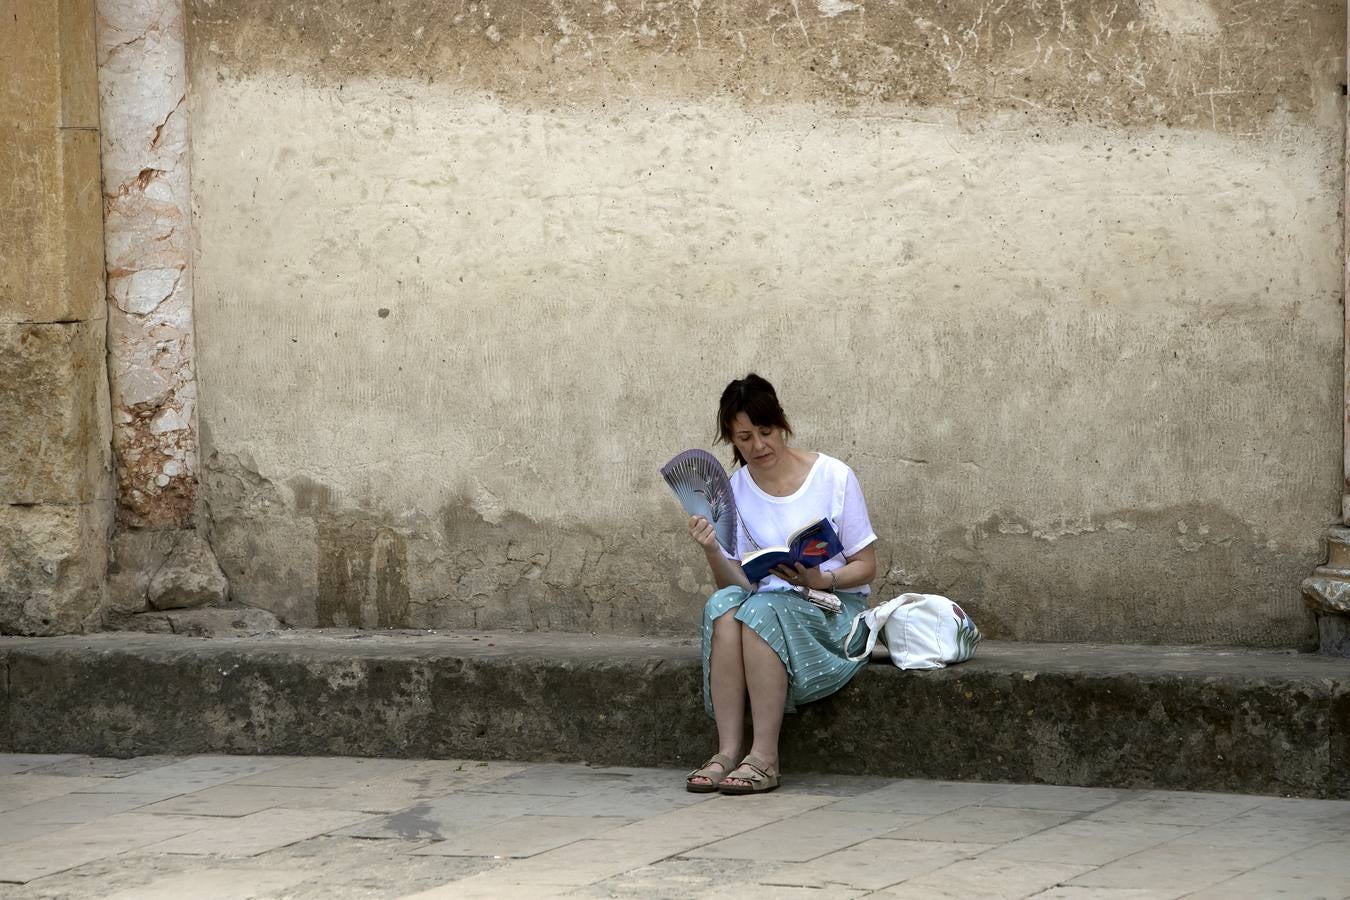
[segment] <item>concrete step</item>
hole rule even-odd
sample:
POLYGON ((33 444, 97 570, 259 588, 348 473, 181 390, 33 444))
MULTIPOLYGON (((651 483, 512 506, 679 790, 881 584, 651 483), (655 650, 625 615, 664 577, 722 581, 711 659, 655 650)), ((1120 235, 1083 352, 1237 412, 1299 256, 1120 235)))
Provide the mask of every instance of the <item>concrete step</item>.
MULTIPOLYGON (((694 766, 714 748, 714 726, 702 713, 698 645, 692 640, 556 634, 294 631, 244 638, 114 634, 51 638, 0 638, 5 703, 0 708, 0 749, 15 752, 73 752, 115 756, 204 753, 385 756, 577 761, 634 766, 694 766)), ((783 741, 784 770, 942 779, 1222 791, 1350 799, 1350 660, 1270 650, 984 642, 975 660, 941 671, 907 672, 873 663, 842 692, 786 718, 783 741)))

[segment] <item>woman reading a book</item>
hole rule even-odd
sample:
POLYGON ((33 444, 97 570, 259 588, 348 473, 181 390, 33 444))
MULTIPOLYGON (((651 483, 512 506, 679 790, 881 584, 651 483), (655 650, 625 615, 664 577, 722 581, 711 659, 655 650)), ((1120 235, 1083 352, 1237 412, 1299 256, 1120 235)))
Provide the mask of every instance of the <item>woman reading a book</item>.
POLYGON ((688 791, 742 794, 772 790, 779 785, 779 734, 784 712, 840 690, 866 662, 849 662, 844 644, 854 616, 863 611, 876 564, 873 532, 858 480, 848 465, 827 455, 788 446, 792 431, 771 383, 753 373, 726 386, 719 405, 719 436, 732 445, 737 467, 730 479, 738 522, 735 558, 723 551, 707 518, 690 516, 688 532, 703 551, 718 589, 704 607, 702 642, 705 710, 717 721, 719 751, 686 779, 688 791), (754 584, 739 562, 765 548, 791 544, 795 532, 824 518, 838 536, 840 552, 812 567, 779 565, 754 584), (807 589, 833 593, 843 603, 841 612, 829 612, 805 599, 807 589), (746 753, 743 728, 747 696, 752 720, 753 742, 746 753))

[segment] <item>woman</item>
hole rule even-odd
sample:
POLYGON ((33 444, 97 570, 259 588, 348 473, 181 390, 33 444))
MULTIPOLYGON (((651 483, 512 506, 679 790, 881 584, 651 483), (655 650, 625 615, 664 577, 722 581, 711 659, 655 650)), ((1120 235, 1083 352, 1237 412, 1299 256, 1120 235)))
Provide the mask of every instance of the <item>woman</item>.
POLYGON ((719 749, 704 766, 687 776, 686 787, 692 792, 755 793, 774 789, 779 785, 778 740, 784 712, 839 690, 866 662, 849 662, 843 644, 854 616, 866 609, 866 597, 876 569, 874 534, 856 476, 846 464, 829 456, 788 446, 792 430, 770 383, 753 373, 726 386, 719 405, 719 437, 732 445, 737 468, 730 479, 739 519, 736 559, 723 554, 708 520, 695 515, 688 520, 689 534, 703 550, 718 588, 705 605, 702 636, 705 708, 717 723, 719 749), (815 568, 781 566, 756 585, 749 582, 737 560, 759 548, 784 545, 794 530, 827 517, 843 542, 843 552, 815 568), (838 594, 844 611, 830 614, 803 599, 807 587, 838 594), (754 736, 748 753, 743 753, 744 717, 748 692, 754 736))

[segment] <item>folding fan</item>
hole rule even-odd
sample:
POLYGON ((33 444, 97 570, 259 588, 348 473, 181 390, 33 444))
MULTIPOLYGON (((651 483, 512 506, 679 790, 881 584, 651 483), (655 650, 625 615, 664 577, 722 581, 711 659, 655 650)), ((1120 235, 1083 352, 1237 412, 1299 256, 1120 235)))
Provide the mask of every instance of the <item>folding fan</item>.
POLYGON ((713 525, 718 542, 728 553, 735 554, 737 518, 734 500, 729 479, 723 466, 712 454, 700 449, 691 449, 678 454, 661 468, 661 475, 673 491, 688 514, 704 517, 713 525))

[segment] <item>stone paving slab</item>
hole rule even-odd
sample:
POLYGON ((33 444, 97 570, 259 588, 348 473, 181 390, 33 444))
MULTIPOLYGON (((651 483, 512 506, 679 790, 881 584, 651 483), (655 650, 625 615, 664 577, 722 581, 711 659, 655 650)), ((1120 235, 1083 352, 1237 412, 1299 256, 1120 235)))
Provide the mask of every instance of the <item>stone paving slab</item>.
POLYGON ((663 848, 671 855, 683 850, 695 848, 780 821, 785 821, 830 803, 831 797, 780 791, 753 798, 753 803, 737 802, 744 799, 714 795, 699 794, 700 803, 670 812, 657 814, 636 823, 616 830, 608 835, 610 839, 663 848))
POLYGON ((907 900, 966 900, 970 898, 986 898, 990 900, 1020 900, 1037 895, 1091 869, 1087 866, 1044 862, 1024 862, 980 857, 963 860, 880 891, 877 896, 907 900))
POLYGON ((154 793, 161 799, 166 799, 235 780, 293 762, 288 757, 234 757, 214 755, 200 755, 117 779, 93 780, 90 786, 71 789, 113 793, 154 793))
POLYGON ((217 868, 200 870, 161 877, 147 884, 127 888, 105 896, 104 900, 226 900, 248 900, 248 898, 278 896, 294 885, 311 877, 312 873, 296 869, 246 870, 217 868))
POLYGON ((1080 819, 1052 827, 993 849, 988 853, 987 858, 1036 862, 1060 862, 1099 866, 1165 842, 1177 839, 1194 831, 1194 827, 1133 822, 1103 822, 1080 819))
POLYGON ((529 888, 548 888, 555 894, 565 893, 563 889, 585 886, 662 860, 674 854, 668 847, 611 839, 585 839, 521 860, 513 860, 509 864, 440 888, 431 895, 474 897, 493 897, 514 896, 519 890, 529 888))
POLYGON ((669 786, 669 772, 661 769, 613 766, 597 767, 554 764, 542 764, 530 768, 527 772, 510 774, 483 785, 479 790, 487 792, 544 795, 563 797, 576 797, 613 789, 627 791, 665 788, 669 786))
POLYGON ((21 774, 0 776, 0 813, 79 791, 93 791, 101 785, 100 780, 88 778, 45 777, 29 771, 21 774))
POLYGON ((314 757, 285 761, 281 764, 262 767, 257 773, 233 779, 236 784, 285 787, 342 788, 391 775, 410 768, 412 764, 410 760, 330 757, 314 757))
POLYGON ((1350 842, 1336 841, 1319 844, 1293 853, 1190 895, 1191 900, 1264 900, 1281 896, 1326 898, 1338 900, 1350 893, 1350 876, 1346 871, 1346 861, 1350 856, 1350 842))
POLYGON ((1077 788, 1052 785, 1034 785, 1014 785, 990 798, 981 802, 985 805, 1032 809, 1089 812, 1105 808, 1124 800, 1133 798, 1132 794, 1117 790, 1077 788))
POLYGON ((1003 844, 1062 824, 1074 818, 1075 813, 1060 811, 972 805, 955 809, 945 814, 922 819, 919 823, 891 832, 883 837, 913 841, 968 842, 1003 844))
POLYGON ((1174 891, 1175 898, 1231 880, 1284 854, 1277 850, 1253 854, 1249 849, 1211 848, 1202 854, 1194 848, 1168 844, 1123 857, 1072 879, 1071 884, 1092 887, 1147 889, 1157 889, 1159 872, 1167 872, 1166 890, 1174 891))
POLYGON ((498 794, 475 792, 457 792, 439 798, 423 801, 388 816, 368 818, 361 823, 336 832, 343 835, 373 839, 419 839, 442 840, 467 830, 496 824, 505 820, 532 813, 543 814, 559 799, 548 795, 498 794))
MULTIPOLYGON (((1281 861, 1326 843, 1327 832, 1315 830, 1289 829, 1282 831, 1264 831, 1239 821, 1218 824, 1192 832, 1176 840, 1157 844, 1121 858, 1074 879, 1071 884, 1096 887, 1154 889, 1158 872, 1171 872, 1166 888, 1181 896, 1228 883, 1252 871, 1281 861)), ((1344 892, 1350 894, 1350 872, 1342 871, 1344 892)), ((1350 840, 1332 842, 1350 852, 1350 840)))
POLYGON ((844 886, 869 890, 878 890, 941 869, 958 861, 973 857, 989 849, 992 845, 953 842, 912 841, 876 839, 863 841, 804 862, 789 865, 759 879, 761 884, 823 888, 833 886, 844 886))
POLYGON ((397 768, 387 775, 334 788, 348 808, 364 811, 392 813, 423 800, 434 799, 455 791, 470 791, 522 770, 523 766, 515 763, 462 760, 434 760, 430 761, 415 761, 409 766, 397 768))
POLYGON ((64 826, 57 824, 45 824, 16 820, 0 821, 0 845, 11 844, 26 841, 61 830, 64 826))
POLYGON ((554 798, 547 807, 547 814, 559 816, 581 816, 624 817, 631 816, 635 799, 639 797, 644 813, 651 815, 674 811, 708 799, 707 795, 690 794, 685 791, 678 795, 667 792, 644 791, 637 793, 617 787, 610 788, 587 795, 554 798))
POLYGON ((773 885, 750 884, 746 885, 732 884, 715 887, 697 896, 711 900, 772 900, 849 900, 860 897, 867 896, 867 892, 838 885, 830 885, 823 888, 789 887, 773 885))
POLYGON ((323 900, 335 898, 516 898, 853 897, 1072 900, 1253 899, 1350 900, 1350 802, 1225 794, 1110 790, 1039 785, 950 783, 844 776, 788 778, 779 791, 752 797, 689 794, 683 790, 684 769, 639 769, 556 763, 480 766, 472 761, 257 758, 206 756, 120 767, 77 758, 10 761, 38 786, 19 799, 33 800, 0 814, 0 900, 82 900, 92 897, 323 900), (376 785, 396 791, 407 806, 387 812, 354 811, 348 805, 376 785), (90 789, 107 783, 133 784, 136 794, 90 789), (43 765, 75 773, 114 772, 121 775, 42 775, 43 765), (49 796, 48 780, 84 788, 49 796), (183 815, 208 808, 222 815, 183 815))
POLYGON ((1229 820, 1238 815, 1258 809, 1262 806, 1262 798, 1249 796, 1159 791, 1148 791, 1139 796, 1101 808, 1087 816, 1088 820, 1106 822, 1138 822, 1160 824, 1201 826, 1229 820))
POLYGON ((68 793, 0 813, 0 825, 26 823, 42 825, 64 825, 77 824, 132 810, 145 810, 148 804, 154 803, 159 795, 153 792, 144 791, 139 793, 68 793))
POLYGON ((870 813, 817 808, 688 851, 686 855, 698 858, 714 858, 795 861, 809 860, 839 849, 851 846, 896 829, 898 825, 912 824, 914 817, 877 812, 870 813))
POLYGON ((1136 889, 1091 888, 1067 885, 1049 889, 1035 895, 1036 900, 1169 900, 1175 896, 1175 892, 1164 890, 1136 889))
POLYGON ((81 756, 70 756, 32 770, 36 774, 47 776, 73 776, 107 778, 123 778, 143 772, 159 768, 181 761, 178 757, 161 755, 137 757, 122 759, 81 756))
POLYGON ((87 757, 78 757, 72 754, 35 754, 13 753, 0 753, 0 776, 4 776, 18 774, 35 769, 51 766, 58 763, 73 759, 87 759, 87 757))
POLYGON ((342 828, 370 817, 363 814, 340 810, 297 810, 274 808, 240 817, 214 821, 208 826, 154 845, 151 851, 197 855, 253 856, 342 828))
POLYGON ((55 831, 36 838, 0 847, 0 882, 24 882, 195 831, 203 827, 206 822, 177 817, 124 814, 101 819, 55 831))
POLYGON ((156 796, 155 801, 143 807, 142 811, 151 814, 171 814, 220 817, 242 817, 276 807, 336 809, 345 807, 342 796, 331 788, 283 787, 226 783, 161 800, 156 796))
POLYGON ((1010 790, 1011 785, 1003 784, 969 783, 905 779, 891 782, 885 786, 841 802, 837 808, 860 812, 877 811, 889 811, 918 815, 936 815, 974 804, 985 804, 1010 790))
POLYGON ((631 818, 584 816, 525 815, 508 819, 489 826, 468 831, 428 844, 413 852, 417 854, 450 856, 526 858, 573 843, 581 839, 591 838, 632 822, 631 818))
POLYGON ((414 805, 423 800, 435 799, 457 790, 470 789, 523 769, 521 765, 451 760, 447 761, 396 761, 403 764, 384 769, 360 767, 354 769, 338 764, 330 775, 318 779, 288 765, 261 774, 165 800, 146 810, 154 813, 169 812, 197 815, 240 816, 278 806, 294 809, 339 809, 375 813, 392 813, 414 805), (339 776, 340 771, 362 773, 347 780, 339 776), (282 780, 298 782, 294 784, 281 784, 282 780))

